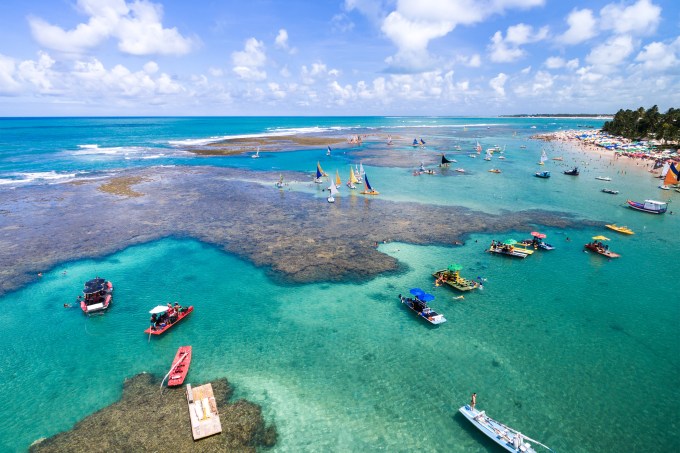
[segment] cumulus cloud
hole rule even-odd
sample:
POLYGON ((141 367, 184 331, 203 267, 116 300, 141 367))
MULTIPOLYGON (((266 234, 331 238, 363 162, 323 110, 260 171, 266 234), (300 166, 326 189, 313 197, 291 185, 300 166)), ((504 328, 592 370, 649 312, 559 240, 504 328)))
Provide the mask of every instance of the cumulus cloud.
POLYGON ((369 17, 382 15, 381 30, 397 47, 397 53, 385 61, 396 68, 426 69, 428 65, 428 54, 427 49, 430 41, 446 36, 459 25, 470 25, 478 23, 495 14, 499 14, 511 9, 525 9, 543 5, 545 0, 399 0, 396 4, 396 8, 388 13, 388 7, 392 7, 392 2, 370 2, 363 0, 346 0, 345 6, 349 9, 356 9, 369 17))
POLYGON ((18 92, 21 86, 15 79, 16 63, 12 58, 0 54, 0 95, 10 95, 18 92))
POLYGON ((603 43, 593 48, 590 53, 586 56, 586 61, 592 65, 604 70, 610 70, 621 63, 633 52, 634 48, 632 37, 628 35, 621 35, 612 37, 603 43))
POLYGON ((78 0, 77 4, 79 11, 89 17, 89 22, 78 24, 74 29, 66 30, 39 17, 29 17, 29 23, 34 39, 44 47, 62 52, 73 53, 82 53, 97 46, 110 37, 118 40, 118 48, 123 52, 135 55, 161 54, 166 55, 180 55, 188 53, 195 43, 192 39, 182 36, 176 28, 164 28, 161 22, 163 13, 162 6, 146 0, 138 0, 128 4, 125 0, 78 0))
POLYGON ((548 57, 544 63, 548 69, 558 69, 565 68, 573 70, 578 68, 579 62, 578 58, 573 59, 568 61, 560 57, 548 57))
POLYGON ((676 53, 680 54, 680 36, 672 43, 667 45, 661 42, 653 42, 645 46, 641 52, 640 51, 634 60, 640 62, 644 69, 651 72, 660 72, 680 66, 680 61, 676 53))
POLYGON ((649 35, 655 32, 661 18, 661 8, 647 0, 640 0, 629 6, 625 7, 621 4, 614 3, 606 5, 600 12, 601 22, 602 29, 611 30, 615 33, 620 34, 649 35))
POLYGON ((597 21, 590 9, 581 9, 583 10, 574 9, 567 18, 567 22, 569 26, 568 31, 557 37, 557 41, 561 43, 571 45, 580 43, 588 40, 597 35, 597 21))
POLYGON ((265 52, 263 43, 254 38, 251 38, 246 41, 245 46, 243 51, 237 51, 232 53, 233 70, 241 79, 253 81, 264 80, 267 76, 266 72, 261 68, 265 65, 267 58, 265 52))
POLYGON ((504 86, 508 79, 507 75, 503 73, 499 73, 498 75, 489 81, 489 86, 501 97, 505 96, 505 90, 504 86))
POLYGON ((286 50, 289 48, 288 41, 288 34, 286 30, 284 29, 280 29, 275 39, 275 43, 276 47, 286 50))
POLYGON ((495 62, 511 62, 523 57, 526 52, 519 46, 540 41, 545 39, 548 34, 548 27, 543 27, 535 31, 532 26, 520 23, 516 25, 508 27, 505 38, 503 38, 502 32, 498 31, 493 35, 489 47, 491 60, 495 62))

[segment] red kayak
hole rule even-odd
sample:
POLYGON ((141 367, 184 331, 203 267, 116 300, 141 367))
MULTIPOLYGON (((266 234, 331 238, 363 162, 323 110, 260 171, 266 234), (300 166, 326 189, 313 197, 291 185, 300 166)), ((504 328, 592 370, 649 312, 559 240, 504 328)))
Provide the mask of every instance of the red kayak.
POLYGON ((173 322, 164 323, 152 330, 151 327, 147 328, 144 332, 146 334, 157 335, 161 335, 172 327, 177 324, 190 314, 191 314, 193 310, 193 306, 189 306, 188 308, 182 310, 175 321, 173 322))
POLYGON ((192 354, 192 346, 181 346, 178 350, 173 361, 173 364, 169 372, 168 387, 181 386, 184 381, 189 370, 192 354))

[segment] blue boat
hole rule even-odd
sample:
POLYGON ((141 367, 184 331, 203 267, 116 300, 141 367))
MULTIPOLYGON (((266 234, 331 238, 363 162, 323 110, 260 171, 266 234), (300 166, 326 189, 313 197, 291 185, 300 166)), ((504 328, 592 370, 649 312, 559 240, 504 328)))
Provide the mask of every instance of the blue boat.
POLYGON ((536 177, 543 178, 550 178, 551 174, 550 171, 543 171, 539 172, 536 172, 535 175, 536 177))

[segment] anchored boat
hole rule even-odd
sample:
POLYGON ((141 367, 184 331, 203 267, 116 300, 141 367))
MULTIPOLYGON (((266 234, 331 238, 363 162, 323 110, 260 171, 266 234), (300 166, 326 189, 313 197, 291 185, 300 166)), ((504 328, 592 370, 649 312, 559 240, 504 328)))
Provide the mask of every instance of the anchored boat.
POLYGON ((551 177, 551 175, 550 171, 543 171, 539 172, 536 172, 535 175, 537 177, 546 179, 551 177))
POLYGON ((609 238, 602 236, 594 236, 592 242, 585 244, 584 247, 589 250, 609 258, 617 258, 621 256, 616 253, 610 251, 608 245, 604 245, 602 241, 609 241, 609 238))
POLYGON ((460 291, 468 291, 476 289, 481 285, 478 282, 466 279, 460 276, 459 272, 462 268, 462 266, 456 264, 452 264, 447 269, 439 270, 432 274, 435 277, 437 286, 441 284, 445 284, 460 291))
POLYGON ((571 170, 562 172, 566 175, 578 176, 579 174, 579 172, 578 167, 575 167, 571 170))
POLYGON ((174 313, 170 312, 170 307, 162 306, 159 305, 149 312, 153 315, 157 315, 156 321, 148 328, 144 332, 145 334, 154 335, 161 335, 181 321, 193 312, 193 305, 186 308, 181 308, 179 313, 174 313))
POLYGON ((421 292, 414 294, 414 298, 408 298, 404 297, 400 294, 398 296, 401 302, 420 317, 424 319, 431 324, 436 325, 446 322, 446 318, 441 314, 438 313, 430 308, 425 300, 421 300, 421 298, 426 299, 433 300, 434 296, 425 293, 417 288, 415 288, 410 291, 418 290, 421 292))
POLYGON ((667 203, 653 200, 646 200, 642 203, 629 200, 627 200, 628 205, 633 209, 645 212, 656 214, 664 214, 667 210, 667 203))
POLYGON ((620 233, 631 235, 635 233, 632 230, 625 226, 618 226, 614 224, 607 224, 606 227, 620 233))
POLYGON ((107 281, 103 278, 98 277, 88 281, 84 284, 83 295, 78 297, 78 301, 83 312, 87 314, 104 311, 104 310, 108 309, 112 301, 113 286, 111 282, 107 281))
POLYGON ((484 411, 479 411, 466 405, 459 409, 459 412, 463 414, 473 425, 499 445, 507 451, 515 453, 537 453, 537 451, 529 441, 544 448, 553 453, 553 450, 541 443, 524 435, 518 431, 503 424, 486 415, 484 411))
POLYGON ((188 373, 192 356, 192 346, 183 346, 178 349, 174 358, 173 363, 166 377, 168 380, 168 387, 173 387, 182 385, 188 373))
POLYGON ((487 251, 491 253, 499 254, 519 258, 526 258, 529 254, 526 249, 520 250, 522 251, 516 249, 517 241, 513 240, 508 240, 503 243, 493 240, 488 250, 487 251))

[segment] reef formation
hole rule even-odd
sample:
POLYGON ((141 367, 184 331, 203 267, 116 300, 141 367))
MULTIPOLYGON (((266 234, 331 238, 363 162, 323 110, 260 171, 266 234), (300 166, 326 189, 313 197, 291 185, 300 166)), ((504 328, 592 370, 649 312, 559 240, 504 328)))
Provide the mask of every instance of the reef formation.
MULTIPOLYGON (((381 273, 400 269, 397 260, 377 250, 376 245, 387 240, 419 244, 461 244, 469 233, 531 230, 537 225, 561 228, 574 228, 599 224, 564 213, 536 210, 491 214, 454 206, 425 205, 411 202, 398 202, 352 194, 342 195, 331 205, 308 191, 278 190, 273 186, 280 173, 208 167, 156 167, 126 171, 120 184, 108 178, 65 184, 26 187, 0 193, 0 294, 14 290, 38 278, 39 274, 65 261, 106 256, 129 246, 169 237, 190 237, 211 244, 267 269, 270 276, 282 283, 300 283, 324 281, 367 280, 381 273), (122 187, 126 190, 105 190, 101 187, 122 187)), ((285 173, 285 180, 313 186, 309 174, 285 173)))
POLYGON ((227 380, 223 379, 212 382, 213 389, 222 425, 222 433, 194 442, 192 437, 187 404, 183 388, 159 390, 159 380, 150 374, 143 373, 125 381, 121 400, 87 417, 75 425, 72 430, 35 442, 29 450, 34 453, 73 452, 173 451, 178 452, 194 451, 209 452, 256 452, 258 447, 270 447, 275 444, 277 436, 275 426, 266 426, 259 406, 244 400, 228 402, 233 392, 227 380))

